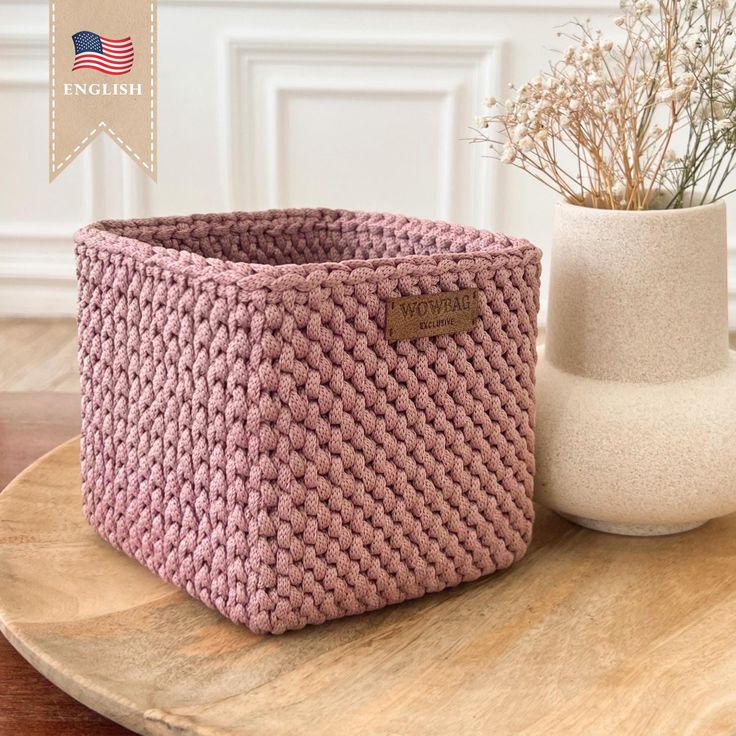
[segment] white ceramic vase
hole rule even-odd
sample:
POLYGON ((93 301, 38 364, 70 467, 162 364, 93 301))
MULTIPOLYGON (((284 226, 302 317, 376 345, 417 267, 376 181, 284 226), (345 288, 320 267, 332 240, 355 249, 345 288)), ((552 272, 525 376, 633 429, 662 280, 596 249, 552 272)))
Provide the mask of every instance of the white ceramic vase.
POLYGON ((684 531, 736 510, 736 355, 728 346, 726 210, 723 202, 684 209, 637 212, 604 211, 561 203, 556 208, 547 332, 537 369, 536 468, 535 499, 583 526, 607 532, 635 535, 658 535, 684 531))

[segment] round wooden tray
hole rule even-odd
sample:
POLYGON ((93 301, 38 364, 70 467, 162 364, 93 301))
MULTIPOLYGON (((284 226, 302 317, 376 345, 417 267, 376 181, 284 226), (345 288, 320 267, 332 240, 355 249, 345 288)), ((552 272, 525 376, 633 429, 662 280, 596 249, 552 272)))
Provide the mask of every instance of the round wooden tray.
POLYGON ((85 704, 141 734, 290 734, 495 734, 732 734, 736 713, 736 515, 683 535, 650 539, 610 536, 578 528, 540 509, 532 550, 514 569, 459 588, 382 611, 275 637, 252 635, 162 581, 101 541, 80 516, 78 443, 75 439, 40 459, 0 494, 0 627, 15 647, 50 680, 85 704))

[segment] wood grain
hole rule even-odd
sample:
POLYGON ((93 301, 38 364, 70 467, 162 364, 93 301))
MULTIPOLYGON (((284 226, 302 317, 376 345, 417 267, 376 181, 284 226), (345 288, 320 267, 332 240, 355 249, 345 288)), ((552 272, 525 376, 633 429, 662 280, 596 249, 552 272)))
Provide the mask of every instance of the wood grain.
MULTIPOLYGON (((55 687, 27 663, 4 638, 0 636, 0 734, 27 736, 120 736, 131 732, 86 708, 55 687)), ((13 391, 46 389, 52 391, 77 390, 78 378, 76 363, 76 328, 74 320, 0 320, 0 389, 13 391)), ((0 394, 0 488, 36 458, 79 431, 78 394, 0 394)), ((704 710, 701 725, 686 729, 678 726, 673 733, 736 735, 736 705, 726 689, 716 686, 712 705, 704 710)), ((670 691, 673 699, 689 687, 695 693, 699 688, 680 670, 690 668, 701 678, 698 648, 691 650, 691 639, 673 634, 673 641, 681 641, 683 649, 681 664, 674 679, 674 685, 681 681, 690 683, 678 690, 668 690, 670 679, 666 677, 658 682, 665 693, 661 707, 652 699, 651 710, 659 712, 668 706, 670 691)), ((655 691, 653 679, 642 687, 612 684, 617 699, 637 703, 646 697, 657 699, 662 694, 655 691)), ((535 531, 534 549, 544 549, 559 530, 543 514, 535 531)), ((614 718, 620 704, 611 697, 600 697, 593 688, 587 695, 578 696, 572 710, 583 707, 580 698, 601 699, 592 709, 613 709, 614 718)), ((732 566, 732 559, 724 553, 711 563, 721 568, 732 566)), ((732 660, 724 659, 725 672, 736 682, 732 660)), ((717 620, 714 632, 723 629, 726 623, 717 620)), ((646 679, 633 667, 633 678, 646 679)), ((522 691, 529 687, 519 673, 522 691)), ((451 700, 443 698, 439 701, 453 707, 451 700)), ((731 336, 731 345, 736 348, 736 335, 731 336)), ((578 614, 573 610, 569 614, 574 622, 578 614)), ((558 710, 550 710, 550 718, 556 717, 558 710)), ((698 533, 709 534, 710 525, 698 533)), ((712 623, 703 617, 702 627, 712 623)), ((721 646, 728 650, 727 636, 721 646)), ((545 657, 545 652, 540 650, 538 657, 545 657)), ((632 733, 626 728, 621 733, 632 733)))
MULTIPOLYGON (((4 637, 0 636, 0 736, 123 736, 131 732, 88 709, 54 686, 22 658, 4 637)), ((79 431, 79 395, 58 393, 0 393, 0 489, 34 460, 79 431)))
POLYGON ((38 458, 64 441, 78 434, 80 430, 80 395, 73 393, 0 393, 0 489, 4 488, 16 475, 38 458))
POLYGON ((77 344, 76 323, 75 319, 1 319, 0 324, 0 391, 46 391, 79 392, 79 374, 77 360, 77 344))
POLYGON ((0 614, 4 633, 43 673, 82 701, 144 734, 267 734, 271 736, 313 734, 562 734, 733 735, 736 701, 736 516, 725 517, 686 535, 649 539, 619 537, 582 530, 541 509, 531 551, 515 568, 477 582, 390 609, 276 637, 259 637, 233 624, 157 578, 101 541, 80 517, 77 441, 66 444, 28 470, 0 496, 0 614))

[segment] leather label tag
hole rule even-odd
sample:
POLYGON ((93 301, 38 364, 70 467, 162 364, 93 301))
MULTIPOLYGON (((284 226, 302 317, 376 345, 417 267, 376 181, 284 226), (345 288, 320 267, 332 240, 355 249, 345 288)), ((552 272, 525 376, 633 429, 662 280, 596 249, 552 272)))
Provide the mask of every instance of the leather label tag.
POLYGON ((479 308, 478 297, 478 289, 466 289, 458 291, 393 298, 389 299, 386 310, 386 337, 389 342, 470 331, 478 315, 479 308))

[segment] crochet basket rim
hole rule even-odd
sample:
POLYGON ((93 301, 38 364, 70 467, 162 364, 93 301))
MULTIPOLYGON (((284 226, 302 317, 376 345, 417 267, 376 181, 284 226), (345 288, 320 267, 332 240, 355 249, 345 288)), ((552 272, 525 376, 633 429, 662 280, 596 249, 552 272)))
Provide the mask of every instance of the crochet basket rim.
POLYGON ((77 245, 94 243, 95 247, 112 255, 118 254, 130 257, 144 265, 184 275, 198 282, 215 282, 222 285, 233 284, 246 289, 307 290, 336 283, 376 282, 397 274, 410 276, 434 263, 439 272, 501 268, 513 261, 524 264, 541 258, 541 251, 527 240, 473 227, 453 224, 444 221, 380 213, 327 208, 287 209, 248 211, 127 219, 104 220, 90 224, 76 231, 74 239, 77 245), (179 250, 163 245, 156 245, 122 233, 126 228, 147 227, 161 230, 182 228, 182 235, 215 233, 220 236, 242 223, 253 222, 287 230, 303 228, 306 224, 336 230, 356 219, 361 220, 353 229, 355 233, 402 230, 405 237, 445 239, 448 243, 459 240, 476 247, 471 251, 449 252, 441 247, 433 254, 401 255, 370 259, 350 258, 338 261, 316 261, 303 264, 269 264, 242 262, 203 256, 185 249, 179 250))

